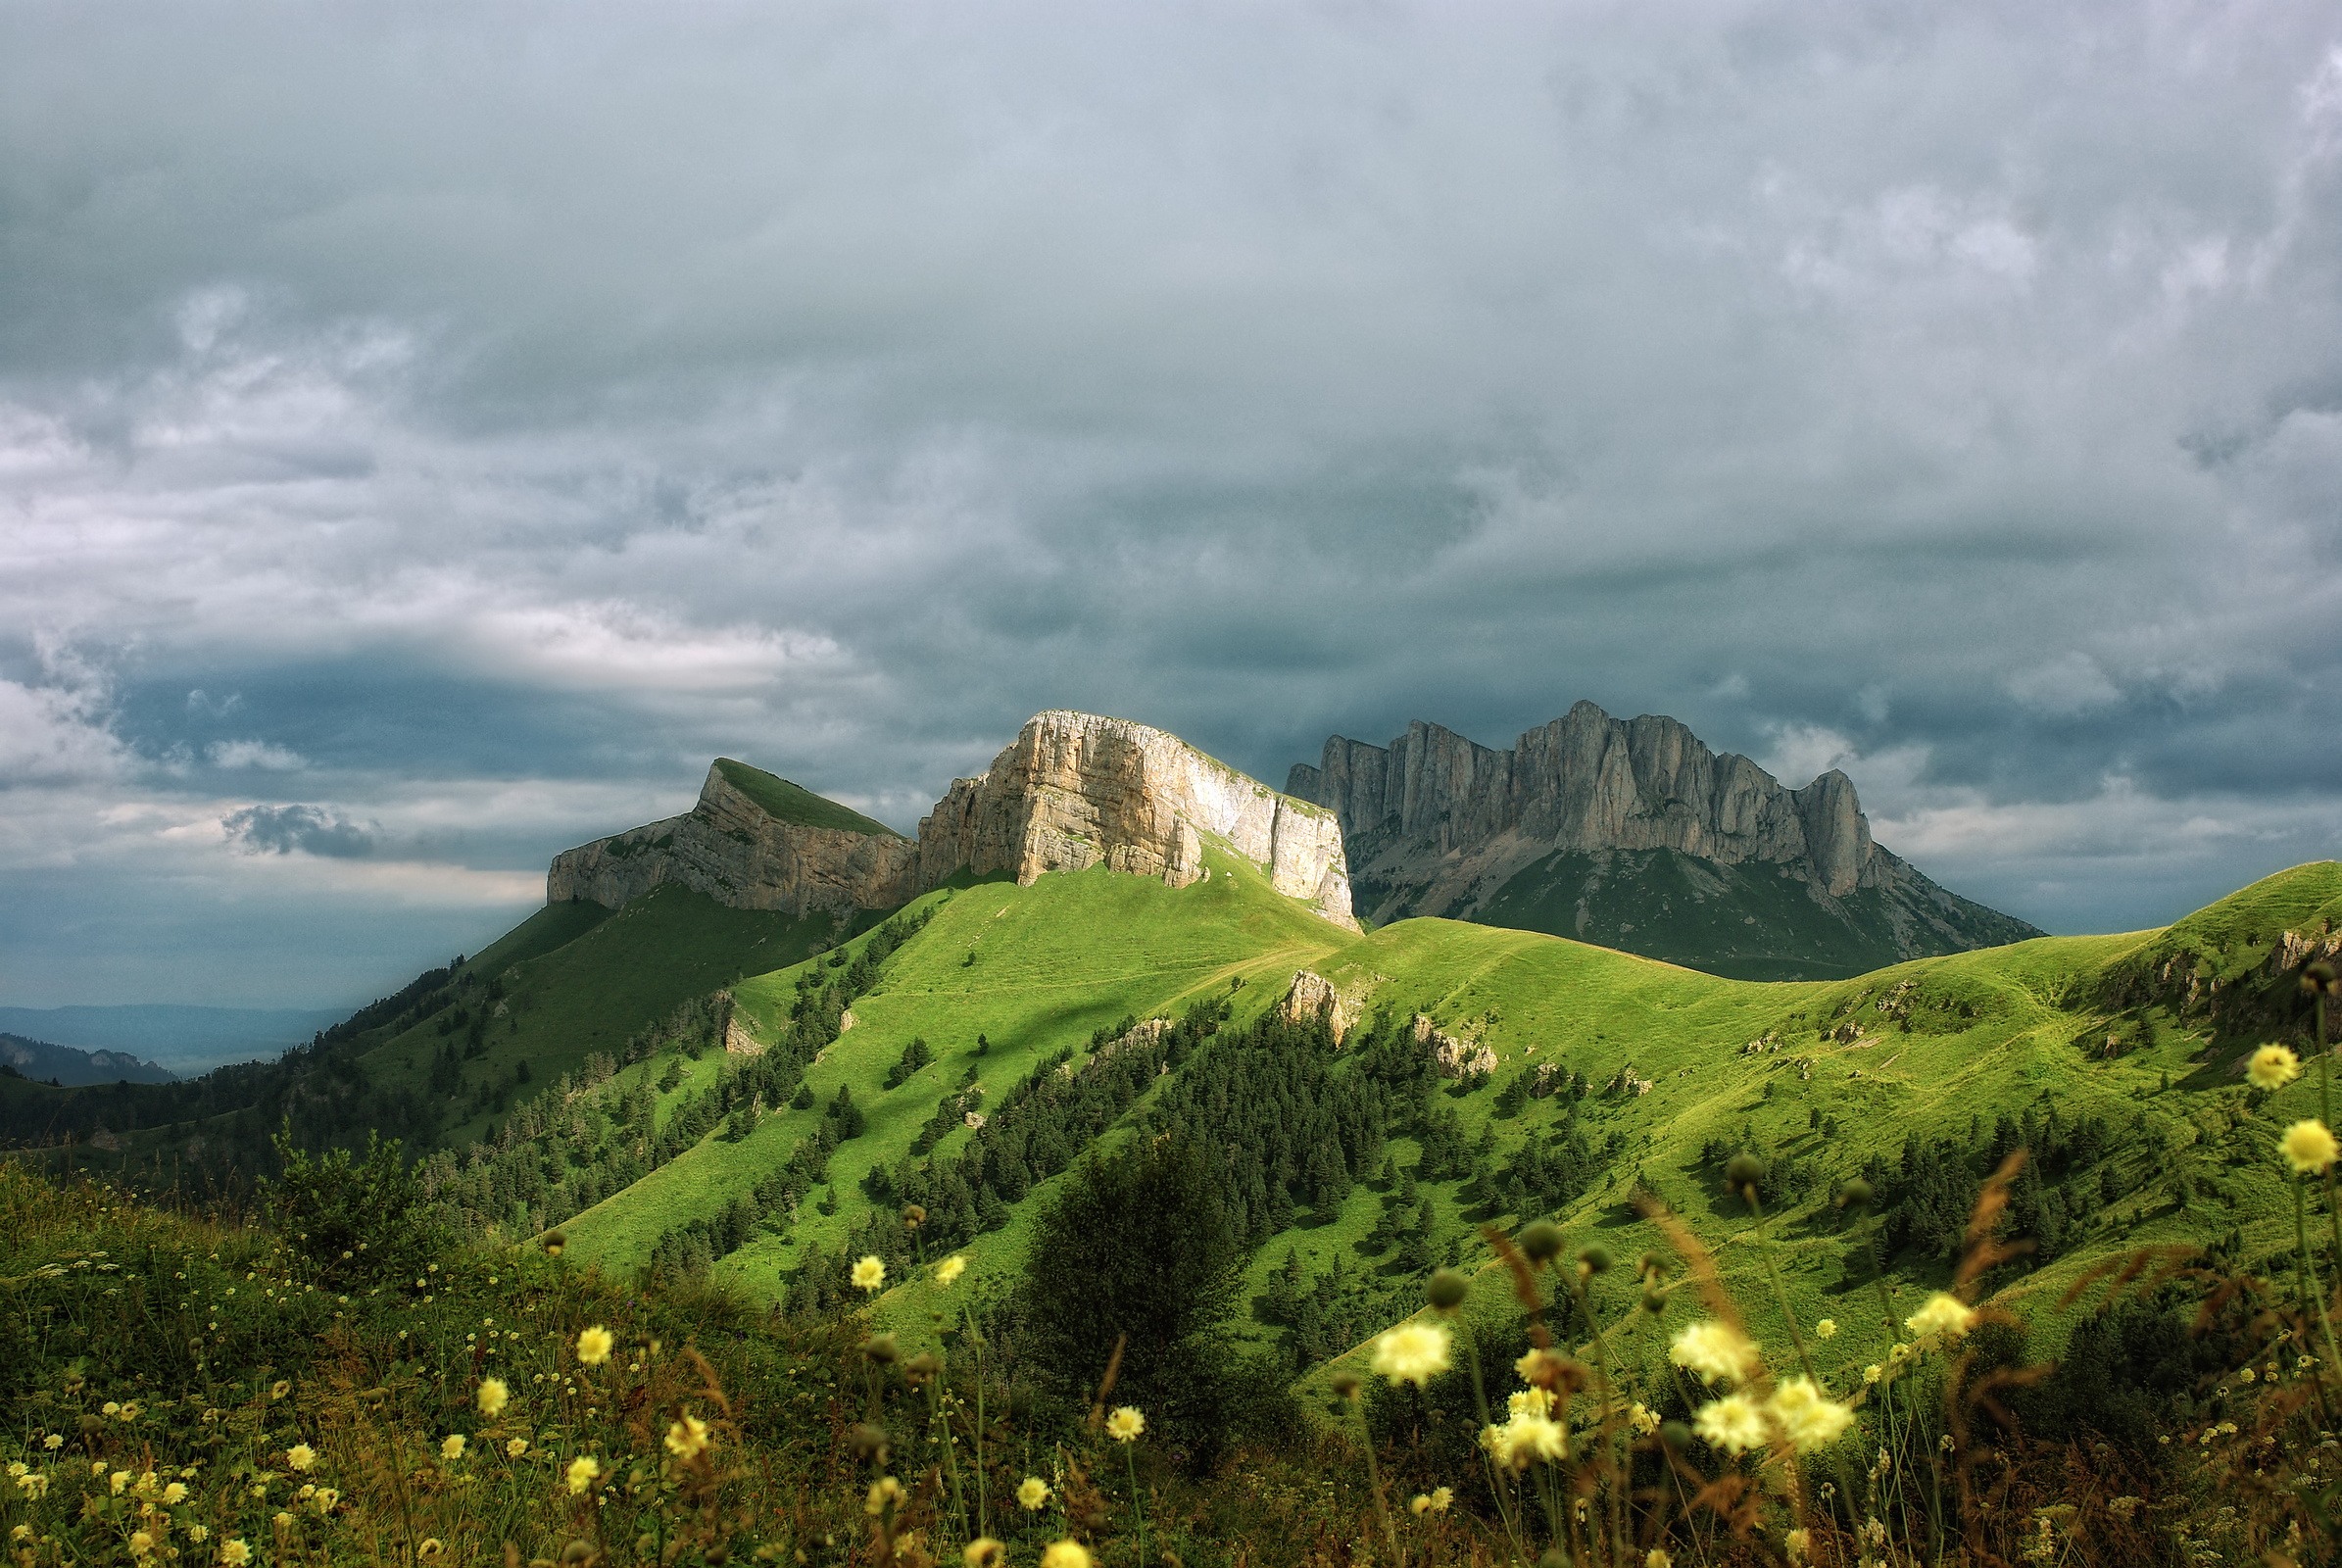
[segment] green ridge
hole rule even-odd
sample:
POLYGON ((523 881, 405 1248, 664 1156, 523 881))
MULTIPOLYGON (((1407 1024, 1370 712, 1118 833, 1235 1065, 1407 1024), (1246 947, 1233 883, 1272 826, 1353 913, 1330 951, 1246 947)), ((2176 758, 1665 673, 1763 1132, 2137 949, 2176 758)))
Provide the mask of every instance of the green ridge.
POLYGON ((727 781, 776 820, 792 824, 894 838, 903 837, 894 829, 785 779, 732 759, 718 758, 713 765, 727 781))

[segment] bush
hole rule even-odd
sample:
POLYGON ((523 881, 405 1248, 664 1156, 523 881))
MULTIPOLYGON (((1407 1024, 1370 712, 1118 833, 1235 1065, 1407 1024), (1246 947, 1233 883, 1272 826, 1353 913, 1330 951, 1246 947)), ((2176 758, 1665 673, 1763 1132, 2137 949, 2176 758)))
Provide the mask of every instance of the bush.
POLYGON ((403 1161, 400 1143, 370 1132, 365 1160, 354 1161, 350 1150, 336 1149, 316 1155, 293 1145, 288 1124, 272 1141, 284 1167, 280 1176, 264 1187, 267 1215, 273 1229, 312 1265, 320 1284, 342 1290, 398 1277, 412 1277, 453 1245, 423 1188, 419 1169, 403 1161))

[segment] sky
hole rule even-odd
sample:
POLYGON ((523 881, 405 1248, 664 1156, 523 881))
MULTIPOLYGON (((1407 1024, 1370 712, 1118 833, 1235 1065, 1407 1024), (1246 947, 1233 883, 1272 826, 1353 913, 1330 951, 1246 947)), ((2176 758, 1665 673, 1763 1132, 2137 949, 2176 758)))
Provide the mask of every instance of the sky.
POLYGON ((1668 713, 1795 784, 1843 767, 1882 842, 1954 890, 2061 933, 2150 927, 2281 867, 2336 854, 2342 763, 2342 16, 2321 0, 2136 3, 1222 3, 362 4, 0 2, 0 1003, 342 1006, 487 942, 537 905, 553 852, 688 807, 711 756, 739 756, 903 828, 1044 708, 1102 710, 1164 727, 1276 785, 1334 732, 1380 742, 1426 718, 1496 747, 1587 698, 1616 714, 1668 713))

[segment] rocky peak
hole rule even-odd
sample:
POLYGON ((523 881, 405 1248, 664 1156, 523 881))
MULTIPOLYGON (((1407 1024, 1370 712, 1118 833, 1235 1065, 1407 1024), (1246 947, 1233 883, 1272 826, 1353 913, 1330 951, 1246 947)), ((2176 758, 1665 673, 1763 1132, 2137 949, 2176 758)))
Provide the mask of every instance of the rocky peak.
POLYGON ((966 868, 980 875, 1008 870, 1024 886, 1046 872, 1099 864, 1183 887, 1203 876, 1202 836, 1213 835, 1264 869, 1277 891, 1353 928, 1342 828, 1333 811, 1278 794, 1166 733, 1122 719, 1054 710, 1030 719, 983 774, 955 781, 910 840, 800 787, 727 759, 713 764, 693 811, 570 850, 554 859, 548 899, 588 898, 613 908, 662 883, 677 880, 732 906, 839 914, 897 906, 966 868))

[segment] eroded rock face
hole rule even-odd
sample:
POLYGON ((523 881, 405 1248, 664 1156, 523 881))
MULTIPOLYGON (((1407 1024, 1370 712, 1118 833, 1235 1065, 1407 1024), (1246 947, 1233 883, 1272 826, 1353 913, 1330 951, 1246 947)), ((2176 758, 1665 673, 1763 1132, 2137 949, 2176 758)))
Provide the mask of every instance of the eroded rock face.
POLYGON ((894 906, 915 895, 919 847, 899 835, 862 833, 784 822, 770 815, 711 766, 694 810, 563 852, 553 862, 548 877, 548 902, 582 898, 615 908, 664 883, 679 882, 733 907, 848 915, 859 909, 894 906))
POLYGON ((1216 835, 1267 871, 1277 892, 1303 901, 1337 923, 1353 925, 1341 823, 1332 811, 1276 793, 1164 732, 1124 720, 1059 710, 1036 715, 982 776, 957 781, 919 827, 921 878, 930 887, 964 866, 980 874, 1008 870, 1025 886, 1049 870, 1076 870, 1098 864, 1185 887, 1202 875, 1201 833, 1216 835))
POLYGON ((1343 840, 1336 813, 1278 794, 1166 733, 1123 720, 1059 710, 1036 715, 983 775, 956 781, 921 825, 918 839, 780 821, 712 767, 693 811, 564 852, 552 862, 548 901, 585 898, 614 908, 665 882, 680 882, 731 906, 835 914, 897 906, 965 868, 984 875, 1006 869, 1024 886, 1046 872, 1099 864, 1183 887, 1202 876, 1202 836, 1215 835, 1265 870, 1277 891, 1354 930, 1343 840))
POLYGON ((1323 1017, 1327 1020, 1335 1045, 1342 1045, 1356 1019, 1350 1004, 1328 979, 1308 969, 1296 973, 1286 997, 1280 1004, 1281 1016, 1296 1023, 1310 1018, 1323 1017))

